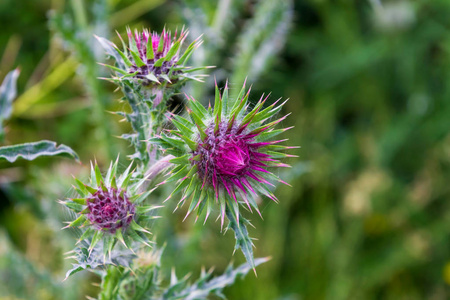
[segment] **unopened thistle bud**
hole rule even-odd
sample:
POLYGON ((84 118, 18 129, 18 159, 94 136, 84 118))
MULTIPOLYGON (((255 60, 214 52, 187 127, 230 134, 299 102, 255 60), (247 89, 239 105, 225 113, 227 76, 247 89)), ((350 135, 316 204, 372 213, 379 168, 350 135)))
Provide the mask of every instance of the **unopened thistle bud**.
POLYGON ((200 78, 205 75, 194 75, 190 73, 207 67, 193 68, 187 67, 185 64, 194 51, 202 42, 199 38, 194 41, 184 50, 183 44, 188 35, 188 31, 183 29, 178 36, 176 31, 173 37, 170 31, 164 29, 161 34, 153 33, 146 29, 141 32, 137 31, 133 32, 127 27, 128 45, 123 41, 119 34, 124 50, 120 50, 116 45, 101 38, 98 40, 105 46, 106 43, 113 47, 118 54, 115 58, 119 68, 106 65, 118 73, 118 80, 131 79, 138 83, 143 87, 152 88, 158 87, 163 84, 166 87, 174 87, 182 84, 187 80, 191 79, 201 81, 200 78))
POLYGON ((90 183, 86 184, 75 178, 76 184, 74 188, 80 196, 60 202, 79 215, 74 221, 68 223, 67 227, 77 227, 84 230, 79 240, 91 239, 91 243, 89 249, 92 250, 100 240, 103 240, 104 253, 110 253, 117 240, 121 241, 129 249, 133 240, 141 242, 148 245, 148 240, 146 236, 149 232, 139 224, 143 224, 150 219, 156 218, 147 214, 158 206, 148 206, 142 205, 143 201, 148 197, 151 191, 146 192, 139 194, 136 193, 138 189, 144 182, 144 180, 130 184, 132 176, 131 165, 121 175, 116 177, 118 160, 112 163, 104 179, 97 165, 91 167, 91 174, 90 183))
POLYGON ((133 219, 135 212, 135 206, 129 200, 125 190, 112 187, 99 187, 87 200, 87 207, 89 211, 86 216, 90 220, 91 224, 99 230, 103 230, 114 234, 117 229, 128 226, 133 219))
POLYGON ((183 195, 179 205, 183 204, 188 198, 192 199, 188 214, 197 208, 199 216, 205 206, 207 210, 206 218, 208 218, 211 208, 211 204, 215 201, 220 204, 220 212, 223 224, 227 202, 237 210, 237 203, 243 203, 251 212, 254 208, 259 214, 256 198, 260 195, 264 195, 273 200, 278 201, 269 188, 273 181, 284 182, 268 170, 272 167, 284 167, 289 166, 279 162, 278 158, 285 157, 290 155, 277 151, 292 148, 278 145, 283 140, 272 140, 272 138, 288 129, 274 129, 286 116, 276 120, 270 121, 281 109, 282 105, 273 104, 263 108, 266 99, 262 98, 250 111, 248 100, 249 90, 246 94, 243 86, 237 101, 231 102, 228 98, 228 90, 227 85, 221 96, 216 85, 216 93, 214 109, 206 109, 196 100, 188 98, 189 102, 187 110, 189 114, 190 120, 177 115, 172 115, 171 119, 177 130, 170 131, 169 135, 163 133, 156 141, 164 148, 167 153, 177 157, 170 161, 175 164, 170 177, 164 182, 177 181, 178 185, 169 198, 177 192, 183 191, 183 195))

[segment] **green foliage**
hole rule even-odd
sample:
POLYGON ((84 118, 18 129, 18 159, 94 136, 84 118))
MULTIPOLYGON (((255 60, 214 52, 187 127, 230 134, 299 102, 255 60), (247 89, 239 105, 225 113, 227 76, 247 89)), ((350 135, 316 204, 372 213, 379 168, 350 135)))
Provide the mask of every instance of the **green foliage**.
MULTIPOLYGON (((213 295, 219 296, 220 298, 225 299, 223 289, 233 284, 236 279, 243 278, 253 267, 246 263, 235 268, 230 264, 222 275, 214 277, 212 269, 207 272, 203 269, 199 278, 190 284, 188 275, 178 279, 174 268, 172 270, 169 284, 164 279, 164 273, 161 269, 161 257, 163 250, 161 249, 150 252, 140 251, 134 260, 133 271, 127 267, 121 269, 110 267, 105 270, 102 274, 102 291, 99 296, 98 300, 114 299, 119 298, 125 300, 139 300, 143 299, 156 300, 166 300, 187 299, 194 300, 209 299, 213 295), (135 272, 134 276, 130 276, 131 272, 135 272)), ((268 258, 257 258, 255 261, 255 267, 268 261, 268 258)))
POLYGON ((80 71, 79 74, 90 97, 92 102, 92 115, 90 119, 99 128, 97 138, 99 141, 99 148, 105 152, 107 157, 111 159, 117 154, 116 145, 112 140, 112 133, 111 126, 106 115, 106 109, 109 102, 109 96, 97 78, 102 76, 101 69, 97 62, 102 61, 102 54, 96 47, 93 34, 106 35, 109 12, 108 1, 104 0, 89 1, 89 5, 84 6, 84 1, 70 0, 72 10, 65 13, 61 11, 51 13, 50 28, 55 32, 56 36, 60 37, 63 43, 74 55, 79 63, 78 67, 80 71))
MULTIPOLYGON (((76 186, 74 187, 78 194, 78 198, 73 198, 59 202, 76 214, 75 220, 69 221, 66 227, 78 228, 83 231, 77 243, 89 240, 89 246, 87 250, 83 247, 76 252, 80 255, 74 257, 82 259, 83 264, 72 269, 67 276, 87 268, 87 260, 91 260, 89 255, 100 243, 104 261, 111 261, 113 250, 119 240, 125 248, 132 252, 132 243, 135 241, 150 247, 150 242, 147 236, 151 232, 147 229, 148 221, 158 218, 151 213, 161 206, 144 205, 144 201, 148 198, 152 191, 138 192, 147 179, 145 178, 139 180, 133 179, 132 163, 119 176, 118 169, 118 159, 111 164, 105 176, 102 175, 97 164, 91 166, 91 177, 88 185, 75 178, 76 186), (105 213, 109 211, 115 213, 105 213)), ((93 258, 91 265, 96 263, 97 258, 93 258)))
MULTIPOLYGON (((233 86, 242 86, 246 80, 252 84, 255 82, 277 62, 276 56, 284 46, 293 18, 293 2, 289 0, 276 1, 268 0, 251 1, 225 0, 207 4, 203 1, 195 0, 185 1, 183 11, 184 19, 189 28, 194 32, 204 33, 204 43, 201 50, 193 55, 193 60, 196 64, 221 66, 215 71, 210 78, 216 77, 220 82, 228 78, 233 86)), ((208 93, 204 85, 195 84, 191 93, 194 98, 201 99, 208 93)), ((239 89, 235 89, 231 91, 233 97, 237 96, 239 89)))
POLYGON ((75 280, 71 283, 62 284, 60 277, 56 276, 49 271, 38 267, 38 266, 11 243, 5 232, 1 229, 0 234, 0 276, 2 283, 0 286, 0 298, 5 299, 21 299, 40 300, 44 299, 53 300, 61 299, 74 300, 78 299, 81 295, 80 291, 76 288, 80 281, 75 280), (18 298, 10 298, 12 296, 18 298))
POLYGON ((91 241, 87 240, 82 240, 75 249, 68 253, 71 255, 67 258, 76 260, 76 263, 73 263, 71 269, 67 271, 65 279, 83 270, 92 270, 97 271, 106 270, 110 266, 123 266, 129 268, 136 255, 128 250, 112 250, 106 257, 104 254, 104 250, 105 246, 103 241, 97 244, 91 250, 91 241))
POLYGON ((224 299, 226 298, 223 292, 224 288, 233 284, 237 278, 242 278, 251 270, 270 259, 264 258, 256 258, 253 266, 247 263, 234 268, 230 264, 223 274, 217 277, 212 277, 212 269, 208 272, 203 271, 199 278, 192 284, 188 284, 186 277, 180 280, 179 280, 173 272, 172 275, 170 285, 164 292, 162 297, 156 299, 172 300, 179 299, 193 300, 208 299, 210 295, 216 295, 224 299))
POLYGON ((3 122, 8 119, 11 115, 12 111, 12 103, 15 98, 17 93, 16 86, 16 82, 20 72, 18 68, 8 73, 5 78, 0 87, 0 142, 4 140, 4 133, 3 122))
MULTIPOLYGON (((301 155, 302 163, 290 162, 293 168, 277 175, 292 184, 293 188, 278 187, 275 193, 280 200, 279 205, 263 204, 260 208, 264 221, 254 217, 255 256, 273 255, 272 261, 258 270, 258 278, 250 276, 226 289, 224 294, 230 299, 444 299, 449 297, 448 210, 450 168, 448 159, 450 96, 449 23, 449 1, 322 1, 298 0, 291 8, 293 17, 285 49, 274 55, 258 76, 259 81, 249 78, 255 94, 273 91, 267 102, 280 97, 290 97, 283 111, 293 111, 293 117, 282 121, 284 127, 295 125, 294 130, 279 134, 293 145, 302 145, 302 149, 295 153, 301 155)), ((122 0, 110 1, 111 23, 122 26, 162 28, 180 22, 182 12, 193 37, 205 32, 204 43, 192 57, 192 65, 216 65, 211 81, 216 77, 219 83, 232 74, 240 81, 244 74, 236 69, 236 55, 247 65, 254 62, 242 59, 245 53, 260 53, 257 47, 266 43, 257 35, 249 37, 250 44, 241 46, 242 34, 255 27, 255 17, 270 1, 185 1, 180 12, 170 3, 122 0)), ((48 223, 55 224, 59 234, 69 235, 69 231, 59 231, 59 222, 40 219, 39 226, 29 226, 26 219, 18 213, 30 200, 17 202, 8 193, 1 219, 16 244, 23 246, 4 256, 2 278, 12 279, 0 287, 1 296, 32 299, 44 290, 53 294, 54 299, 77 298, 71 293, 97 295, 98 291, 82 283, 99 280, 86 272, 65 281, 63 288, 54 290, 50 281, 38 279, 40 272, 28 272, 20 260, 11 259, 12 255, 26 256, 29 266, 50 268, 55 264, 36 259, 39 247, 28 241, 48 223)), ((201 266, 215 266, 218 272, 225 269, 233 246, 232 235, 218 236, 220 221, 206 226, 193 225, 194 219, 182 220, 189 207, 181 207, 182 214, 163 210, 164 222, 156 223, 153 230, 167 237, 164 266, 175 266, 182 275, 201 266)), ((48 8, 57 9, 59 1, 22 1, 7 0, 0 3, 1 53, 16 30, 24 42, 16 60, 22 69, 19 87, 32 86, 36 79, 62 79, 61 73, 38 69, 29 82, 25 82, 38 64, 48 42, 43 16, 48 8), (36 9, 25 9, 25 4, 36 9)), ((47 119, 28 118, 35 107, 8 122, 9 137, 20 142, 35 136, 60 141, 49 128, 73 128, 66 138, 91 160, 92 153, 107 142, 98 138, 105 122, 99 122, 85 109, 74 115, 56 115, 50 106, 38 106, 47 119)), ((43 160, 31 162, 17 161, 14 168, 7 167, 0 170, 1 181, 33 194, 42 201, 41 210, 47 215, 56 211, 49 203, 66 193, 62 178, 72 173, 81 179, 83 172, 78 165, 56 160, 50 169, 38 168, 43 160)), ((38 93, 34 89, 27 97, 57 102, 79 94, 79 82, 69 76, 62 87, 38 93)), ((213 102, 213 84, 208 83, 188 87, 195 92, 187 92, 203 103, 213 102)), ((283 15, 275 12, 267 17, 268 38, 278 26, 273 17, 283 15)), ((165 197, 174 189, 164 184, 155 191, 155 197, 165 197)), ((72 59, 66 65, 55 59, 61 70, 72 70, 75 64, 72 59)), ((113 134, 130 133, 131 128, 124 125, 113 134)), ((62 106, 74 107, 83 100, 76 99, 62 106)), ((49 57, 58 57, 59 50, 52 46, 49 57)), ((60 265, 61 275, 54 281, 59 282, 68 268, 60 265)), ((183 108, 177 96, 173 98, 174 107, 183 108)), ((100 152, 96 157, 101 163, 109 160, 100 152)), ((119 104, 108 110, 129 111, 119 104)), ((111 139, 108 146, 117 145, 117 140, 111 139)), ((88 1, 77 1, 89 8, 88 1)), ((258 100, 250 97, 251 107, 258 100)), ((8 56, 0 62, 10 61, 8 56)))
MULTIPOLYGON (((0 160, 3 159, 11 163, 15 162, 20 157, 27 160, 33 160, 41 156, 67 156, 79 160, 77 154, 69 147, 65 145, 58 145, 54 142, 43 140, 43 141, 0 147, 0 160)), ((4 139, 4 134, 2 125, 3 121, 9 118, 12 112, 12 103, 15 98, 17 93, 16 86, 16 82, 19 75, 19 70, 17 69, 10 72, 5 78, 0 88, 0 141, 4 139)))
POLYGON ((0 147, 0 159, 5 159, 11 163, 16 161, 20 157, 27 160, 33 160, 41 156, 65 156, 73 158, 78 160, 78 156, 72 149, 65 145, 61 145, 57 146, 56 142, 47 141, 42 141, 9 146, 0 147))

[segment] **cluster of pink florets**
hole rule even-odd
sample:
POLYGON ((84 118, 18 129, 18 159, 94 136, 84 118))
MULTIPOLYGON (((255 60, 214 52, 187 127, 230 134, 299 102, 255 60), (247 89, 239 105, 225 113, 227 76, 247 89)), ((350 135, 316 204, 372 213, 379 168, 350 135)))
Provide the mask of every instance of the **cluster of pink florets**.
POLYGON ((115 188, 109 187, 106 192, 101 188, 89 198, 87 200, 87 206, 89 210, 87 217, 96 228, 113 233, 119 228, 128 226, 132 220, 135 212, 135 207, 127 198, 126 194, 115 188))

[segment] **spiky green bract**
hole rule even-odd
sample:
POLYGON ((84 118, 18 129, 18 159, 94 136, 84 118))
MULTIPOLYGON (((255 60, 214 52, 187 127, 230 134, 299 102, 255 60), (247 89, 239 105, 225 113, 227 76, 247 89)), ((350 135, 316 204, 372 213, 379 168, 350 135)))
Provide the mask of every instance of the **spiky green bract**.
POLYGON ((161 146, 167 154, 175 156, 171 161, 174 165, 166 182, 176 182, 177 186, 169 198, 182 191, 182 197, 176 208, 191 200, 187 215, 197 209, 197 218, 206 209, 205 222, 215 204, 219 207, 222 226, 226 215, 230 222, 230 226, 236 233, 236 247, 241 248, 249 263, 253 262, 252 244, 246 228, 247 221, 240 214, 238 206, 242 205, 250 211, 255 210, 259 213, 256 199, 263 195, 275 201, 278 201, 270 189, 274 181, 285 183, 268 170, 273 167, 286 167, 287 165, 279 162, 278 158, 290 156, 280 151, 291 147, 277 145, 283 140, 273 140, 274 137, 288 129, 275 129, 276 125, 283 120, 286 116, 274 120, 274 116, 280 112, 283 104, 277 106, 277 102, 264 108, 266 98, 262 97, 252 109, 248 101, 249 93, 243 86, 236 101, 229 99, 227 85, 221 95, 216 85, 216 92, 214 109, 206 109, 195 99, 190 98, 187 109, 189 119, 173 114, 170 119, 176 128, 151 140, 161 146))
POLYGON ((132 163, 119 177, 117 173, 118 159, 110 165, 105 177, 103 177, 97 164, 91 166, 91 177, 88 185, 75 178, 76 184, 74 188, 79 195, 79 197, 60 202, 65 206, 75 212, 77 215, 76 219, 68 224, 65 228, 72 227, 81 228, 83 232, 78 241, 89 240, 90 245, 88 251, 92 251, 98 244, 102 244, 105 260, 107 255, 111 255, 112 250, 119 240, 126 248, 131 249, 131 242, 136 241, 144 244, 150 246, 147 236, 150 232, 145 228, 148 221, 157 217, 150 214, 150 212, 160 207, 144 205, 144 201, 149 195, 151 191, 144 192, 139 194, 138 190, 145 181, 145 179, 136 182, 132 182, 132 163))
POLYGON ((207 68, 207 67, 192 68, 186 65, 186 64, 193 52, 202 42, 199 37, 184 49, 183 45, 188 35, 188 31, 183 29, 178 37, 177 31, 173 36, 169 30, 164 29, 161 34, 153 33, 146 29, 141 31, 135 30, 134 33, 127 27, 128 45, 123 41, 122 37, 118 34, 123 46, 122 50, 114 44, 102 38, 98 38, 100 42, 110 55, 114 52, 113 56, 116 61, 116 66, 105 65, 114 71, 117 77, 112 79, 120 81, 131 80, 146 88, 152 89, 160 86, 178 88, 188 80, 195 80, 200 81, 204 75, 193 74, 193 72, 207 68))

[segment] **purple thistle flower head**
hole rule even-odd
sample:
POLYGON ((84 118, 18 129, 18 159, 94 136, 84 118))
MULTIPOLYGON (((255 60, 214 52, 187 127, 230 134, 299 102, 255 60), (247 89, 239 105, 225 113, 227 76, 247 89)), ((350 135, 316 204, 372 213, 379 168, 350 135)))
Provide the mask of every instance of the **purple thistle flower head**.
POLYGON ((228 97, 228 90, 226 86, 221 96, 216 86, 216 98, 214 108, 205 109, 200 103, 193 99, 189 99, 188 111, 190 120, 177 115, 172 115, 171 119, 177 130, 171 131, 171 135, 163 134, 155 140, 164 148, 167 153, 176 156, 170 161, 176 165, 165 182, 177 180, 179 185, 169 197, 180 191, 184 194, 179 204, 180 207, 186 200, 191 199, 188 214, 197 208, 199 217, 205 206, 207 219, 214 201, 220 205, 220 211, 223 225, 226 205, 236 210, 238 204, 242 204, 250 210, 254 209, 259 213, 257 199, 261 194, 277 202, 270 188, 275 181, 286 183, 268 170, 274 167, 288 167, 282 163, 277 158, 292 156, 279 151, 295 147, 289 147, 278 145, 283 140, 272 140, 272 138, 288 129, 275 129, 276 125, 286 118, 285 116, 275 120, 271 120, 281 109, 282 105, 277 105, 278 101, 264 109, 265 100, 262 96, 259 102, 250 111, 248 100, 249 93, 243 87, 236 101, 231 102, 228 97))
POLYGON ((197 150, 193 151, 193 157, 200 157, 200 160, 192 160, 192 164, 197 166, 199 178, 214 189, 218 197, 222 188, 236 201, 236 195, 235 191, 241 190, 245 197, 246 190, 245 186, 252 191, 253 189, 249 183, 248 179, 253 179, 259 182, 265 182, 264 178, 260 178, 257 171, 262 172, 268 172, 263 168, 268 166, 263 162, 272 160, 269 155, 258 152, 258 145, 254 146, 255 138, 242 130, 234 123, 230 126, 227 125, 231 122, 223 121, 218 125, 217 131, 213 121, 205 131, 206 137, 203 141, 198 136, 198 146, 197 150))
POLYGON ((99 188, 93 195, 87 199, 87 206, 89 210, 87 214, 87 219, 91 221, 95 228, 113 233, 119 228, 126 227, 130 224, 133 219, 135 212, 135 206, 129 200, 124 190, 120 190, 116 188, 110 187, 105 189, 99 188))

